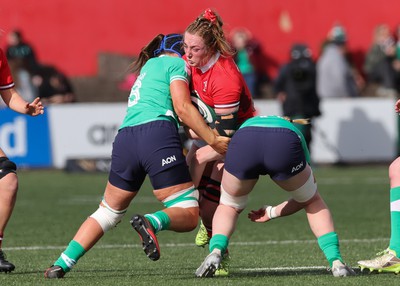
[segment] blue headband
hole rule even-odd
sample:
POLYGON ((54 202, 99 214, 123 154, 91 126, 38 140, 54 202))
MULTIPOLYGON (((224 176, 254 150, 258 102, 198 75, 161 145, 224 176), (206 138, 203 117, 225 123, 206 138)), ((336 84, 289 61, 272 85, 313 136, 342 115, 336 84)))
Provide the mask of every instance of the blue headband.
POLYGON ((163 52, 165 51, 174 53, 182 57, 184 53, 182 46, 183 39, 182 35, 178 34, 169 34, 165 36, 164 36, 162 40, 158 49, 154 51, 154 56, 158 56, 159 55, 163 52))

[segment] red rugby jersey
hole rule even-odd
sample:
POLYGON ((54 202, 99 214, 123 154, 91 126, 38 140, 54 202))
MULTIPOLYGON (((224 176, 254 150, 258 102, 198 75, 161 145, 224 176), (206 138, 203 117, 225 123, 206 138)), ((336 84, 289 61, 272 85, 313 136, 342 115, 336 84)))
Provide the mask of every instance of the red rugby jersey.
POLYGON ((8 64, 7 59, 2 49, 0 47, 0 90, 8 89, 14 87, 14 83, 11 74, 10 69, 8 64))
POLYGON ((201 68, 191 67, 191 74, 192 78, 191 85, 191 89, 196 92, 203 101, 212 108, 227 108, 239 106, 238 115, 238 123, 240 124, 247 119, 252 117, 256 114, 252 97, 243 77, 234 61, 232 57, 226 58, 218 54, 210 60, 208 64, 201 68))

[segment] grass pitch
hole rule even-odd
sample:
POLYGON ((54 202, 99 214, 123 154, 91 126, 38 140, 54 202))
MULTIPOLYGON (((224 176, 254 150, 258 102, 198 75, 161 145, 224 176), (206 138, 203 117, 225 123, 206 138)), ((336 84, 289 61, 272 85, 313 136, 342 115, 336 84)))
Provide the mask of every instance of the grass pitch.
MULTIPOLYGON (((370 274, 357 272, 357 277, 335 278, 325 269, 328 265, 309 228, 304 211, 288 217, 280 218, 264 224, 251 223, 247 218, 247 212, 266 203, 277 204, 288 197, 266 177, 262 178, 251 195, 248 206, 241 216, 229 248, 232 257, 230 277, 202 279, 194 277, 194 272, 208 253, 207 249, 199 248, 194 245, 195 231, 188 233, 160 232, 161 259, 155 263, 147 258, 141 248, 140 239, 129 224, 130 216, 137 212, 142 214, 160 209, 161 205, 153 196, 148 180, 130 207, 126 216, 117 228, 106 234, 99 243, 80 260, 73 270, 60 280, 45 280, 43 274, 45 269, 51 265, 65 248, 85 218, 95 211, 102 196, 108 174, 79 174, 53 170, 20 170, 19 174, 20 186, 16 207, 7 229, 3 245, 9 261, 16 265, 16 270, 8 274, 0 273, 0 285, 171 285, 363 285, 400 285, 400 275, 390 274, 370 274)), ((344 167, 314 167, 320 192, 332 211, 340 241, 342 255, 346 262, 355 268, 357 260, 370 258, 388 246, 390 234, 389 189, 386 165, 380 166, 344 167)))

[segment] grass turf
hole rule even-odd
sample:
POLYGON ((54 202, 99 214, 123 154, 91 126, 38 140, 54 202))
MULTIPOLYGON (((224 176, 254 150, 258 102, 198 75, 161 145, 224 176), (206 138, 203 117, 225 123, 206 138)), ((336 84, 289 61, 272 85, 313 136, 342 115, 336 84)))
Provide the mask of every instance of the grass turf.
MULTIPOLYGON (((16 270, 8 274, 0 273, 0 285, 153 285, 159 283, 166 285, 346 285, 399 285, 400 275, 359 273, 356 277, 344 278, 335 278, 325 269, 328 265, 309 228, 304 211, 291 216, 274 220, 265 224, 251 223, 247 218, 247 211, 256 209, 265 203, 274 204, 286 199, 287 195, 279 189, 266 177, 261 178, 250 196, 249 204, 241 216, 229 247, 232 259, 230 278, 201 279, 194 277, 194 272, 208 253, 207 249, 199 248, 194 245, 195 231, 188 233, 160 232, 159 239, 161 250, 161 259, 155 262, 149 260, 142 251, 139 238, 128 222, 133 213, 147 213, 160 209, 161 205, 153 196, 151 187, 147 180, 138 195, 132 203, 125 218, 116 228, 105 235, 98 244, 84 256, 70 273, 62 280, 46 280, 43 276, 44 270, 54 262, 65 248, 85 218, 96 210, 102 196, 107 177, 105 173, 89 174, 66 173, 58 170, 20 170, 19 174, 20 188, 15 209, 6 231, 3 246, 9 260, 16 265, 16 270)), ((387 166, 370 166, 351 167, 318 167, 314 169, 317 179, 319 190, 332 212, 340 240, 342 256, 346 262, 355 268, 358 260, 373 257, 375 253, 387 247, 390 235, 389 186, 387 175, 387 166)))

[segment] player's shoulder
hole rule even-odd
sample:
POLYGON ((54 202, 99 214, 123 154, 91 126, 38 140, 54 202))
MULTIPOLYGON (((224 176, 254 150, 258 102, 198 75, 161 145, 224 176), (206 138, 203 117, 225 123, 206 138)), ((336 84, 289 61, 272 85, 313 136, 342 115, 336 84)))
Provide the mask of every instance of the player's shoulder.
POLYGON ((215 66, 217 70, 224 73, 228 76, 232 78, 240 78, 240 71, 232 57, 223 57, 221 56, 218 60, 215 66))

